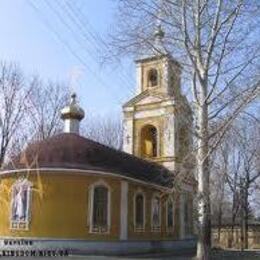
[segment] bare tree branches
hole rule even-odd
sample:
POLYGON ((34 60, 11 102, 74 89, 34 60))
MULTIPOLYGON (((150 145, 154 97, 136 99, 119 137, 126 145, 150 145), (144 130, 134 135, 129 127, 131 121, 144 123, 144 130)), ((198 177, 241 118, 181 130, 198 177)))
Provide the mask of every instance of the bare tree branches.
POLYGON ((111 118, 99 116, 92 116, 92 118, 89 114, 88 116, 82 130, 83 134, 84 135, 88 138, 100 143, 118 150, 122 150, 123 138, 123 128, 122 123, 120 118, 111 118))
POLYGON ((66 105, 69 99, 68 87, 65 84, 49 82, 46 84, 41 81, 38 77, 34 77, 30 84, 32 90, 30 95, 28 98, 28 115, 31 126, 31 134, 33 138, 40 139, 46 139, 55 134, 61 132, 63 127, 60 118, 60 112, 62 108, 66 105))
POLYGON ((30 93, 30 88, 25 87, 25 84, 23 76, 20 70, 17 66, 13 64, 9 64, 2 62, 0 65, 0 100, 1 98, 0 107, 0 165, 1 167, 7 154, 8 149, 12 140, 18 131, 19 127, 21 127, 24 116, 27 108, 24 101, 30 93))
POLYGON ((40 81, 39 77, 34 77, 32 81, 29 81, 23 74, 17 65, 2 62, 0 66, 0 123, 0 165, 1 167, 7 157, 11 157, 19 153, 25 146, 28 142, 37 139, 43 139, 47 138, 61 130, 60 112, 61 108, 65 106, 65 103, 68 97, 68 91, 64 84, 54 83, 50 83, 46 84, 40 81))

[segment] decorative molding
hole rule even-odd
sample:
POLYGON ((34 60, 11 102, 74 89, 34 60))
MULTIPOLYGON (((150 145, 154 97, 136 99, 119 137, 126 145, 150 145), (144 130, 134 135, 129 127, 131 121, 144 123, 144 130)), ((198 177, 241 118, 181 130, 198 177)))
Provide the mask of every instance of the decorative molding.
POLYGON ((165 113, 164 108, 155 108, 157 109, 150 110, 146 111, 148 110, 142 111, 137 111, 134 115, 134 119, 141 119, 151 117, 160 117, 164 115, 165 115, 165 113))
POLYGON ((162 186, 143 181, 129 177, 123 175, 113 174, 115 173, 101 171, 93 170, 72 169, 64 168, 46 168, 42 167, 44 168, 29 169, 9 170, 0 172, 0 176, 3 175, 10 175, 16 173, 27 172, 36 172, 40 171, 53 172, 58 172, 64 174, 71 174, 73 171, 73 174, 78 175, 88 176, 88 174, 91 176, 95 175, 100 176, 113 177, 121 179, 127 180, 144 185, 150 187, 152 187, 159 190, 167 193, 171 193, 173 189, 162 186))

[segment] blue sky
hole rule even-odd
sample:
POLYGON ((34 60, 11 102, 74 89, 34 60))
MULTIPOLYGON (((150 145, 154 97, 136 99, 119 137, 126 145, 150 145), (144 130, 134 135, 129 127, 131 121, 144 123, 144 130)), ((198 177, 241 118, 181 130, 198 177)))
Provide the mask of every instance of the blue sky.
POLYGON ((80 98, 81 103, 85 110, 90 113, 105 114, 113 114, 121 112, 121 105, 133 95, 135 84, 135 73, 133 61, 125 61, 122 66, 114 65, 109 65, 101 66, 100 59, 105 48, 108 48, 101 42, 99 37, 106 39, 108 31, 112 28, 111 26, 115 12, 115 1, 109 0, 88 1, 86 0, 0 0, 0 33, 1 37, 0 46, 0 60, 17 62, 27 75, 38 74, 45 80, 49 80, 69 81, 72 74, 74 84, 73 85, 80 98))

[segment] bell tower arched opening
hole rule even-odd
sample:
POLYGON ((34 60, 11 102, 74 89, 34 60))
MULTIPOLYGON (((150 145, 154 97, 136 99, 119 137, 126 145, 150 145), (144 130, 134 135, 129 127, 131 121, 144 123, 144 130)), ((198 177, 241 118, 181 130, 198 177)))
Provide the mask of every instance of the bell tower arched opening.
POLYGON ((152 125, 145 125, 141 130, 141 157, 146 158, 153 158, 158 156, 158 132, 156 128, 152 125))
POLYGON ((158 72, 157 70, 153 68, 154 69, 150 69, 148 73, 148 77, 147 81, 148 83, 148 87, 154 87, 158 86, 159 81, 158 79, 159 77, 158 72))

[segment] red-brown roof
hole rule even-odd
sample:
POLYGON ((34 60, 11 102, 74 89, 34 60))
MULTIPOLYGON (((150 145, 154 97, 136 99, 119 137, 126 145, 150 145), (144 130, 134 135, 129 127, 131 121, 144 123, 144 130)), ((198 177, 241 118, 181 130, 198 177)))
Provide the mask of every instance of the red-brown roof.
POLYGON ((5 167, 5 170, 23 169, 32 168, 61 168, 74 169, 91 170, 104 171, 128 177, 167 187, 171 187, 173 174, 166 168, 155 163, 149 162, 129 154, 108 147, 76 134, 64 133, 52 137, 46 140, 31 144, 21 154, 5 167))

